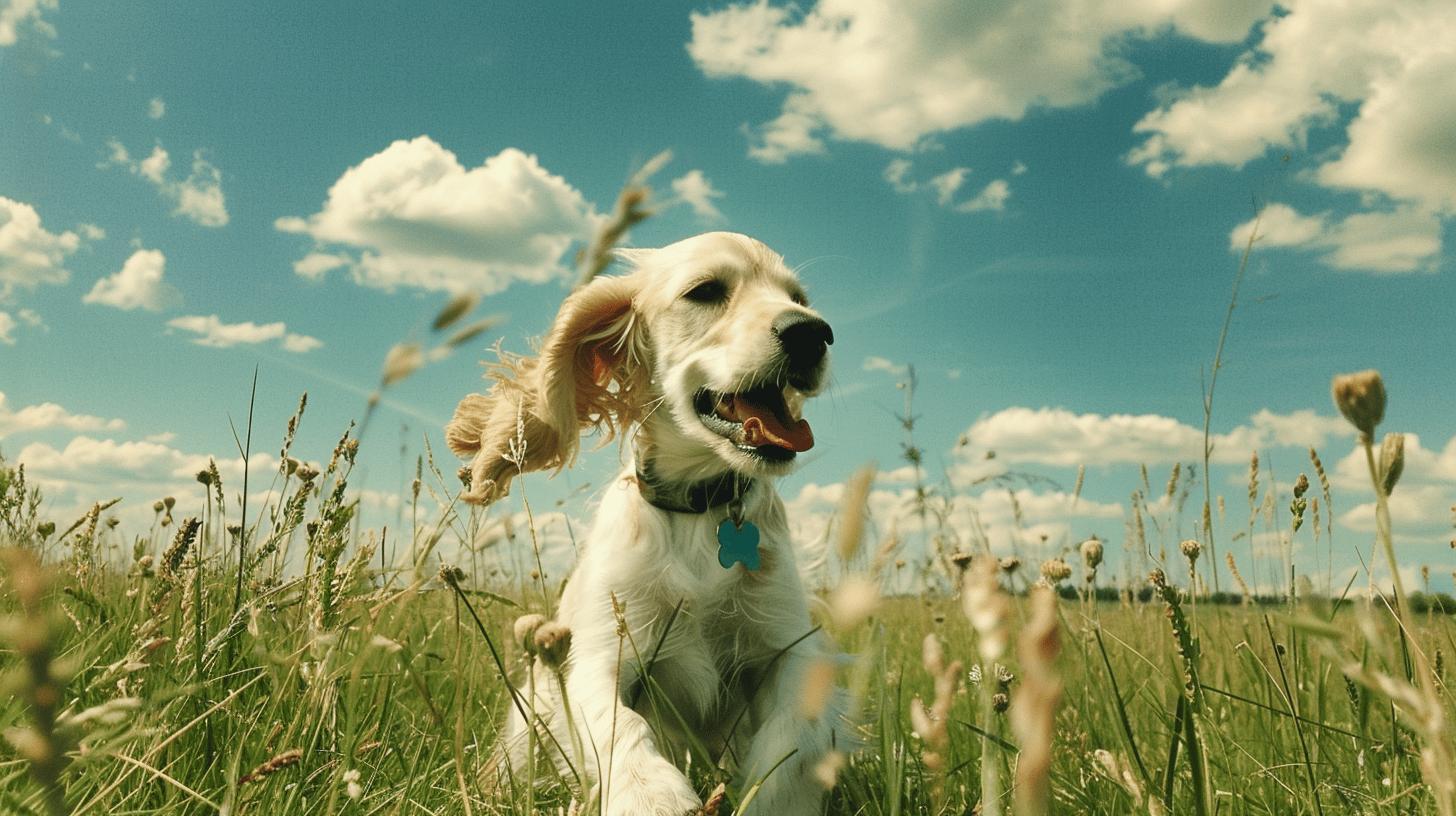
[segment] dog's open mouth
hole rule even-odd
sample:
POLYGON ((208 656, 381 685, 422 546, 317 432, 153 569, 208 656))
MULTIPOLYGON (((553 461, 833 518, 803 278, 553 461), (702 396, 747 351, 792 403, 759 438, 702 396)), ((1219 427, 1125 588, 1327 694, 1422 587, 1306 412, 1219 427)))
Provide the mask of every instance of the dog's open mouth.
POLYGON ((694 406, 704 426, 736 445, 741 451, 769 461, 784 462, 792 460, 797 453, 810 449, 814 443, 811 426, 801 416, 805 395, 791 386, 781 387, 763 385, 741 392, 721 393, 705 389, 698 392, 694 400, 694 406))

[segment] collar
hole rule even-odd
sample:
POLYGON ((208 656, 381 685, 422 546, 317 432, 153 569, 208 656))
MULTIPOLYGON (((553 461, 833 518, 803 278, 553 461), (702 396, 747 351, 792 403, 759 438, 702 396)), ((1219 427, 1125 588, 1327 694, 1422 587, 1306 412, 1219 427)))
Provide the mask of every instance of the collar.
POLYGON ((676 483, 664 481, 652 472, 650 464, 644 466, 639 460, 636 467, 636 478, 640 494, 647 502, 660 509, 671 512, 700 514, 728 504, 736 497, 741 499, 747 495, 754 483, 752 478, 742 476, 731 470, 719 475, 695 482, 676 483))

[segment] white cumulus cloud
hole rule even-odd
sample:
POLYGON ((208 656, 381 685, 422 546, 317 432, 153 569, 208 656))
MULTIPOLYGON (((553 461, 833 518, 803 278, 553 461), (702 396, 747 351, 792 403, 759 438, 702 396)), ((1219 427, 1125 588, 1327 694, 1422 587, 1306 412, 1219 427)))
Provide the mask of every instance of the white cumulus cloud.
POLYGON ((285 323, 279 322, 260 324, 249 321, 234 323, 225 323, 216 314, 181 316, 168 321, 169 327, 197 335, 190 341, 198 345, 216 348, 227 348, 239 345, 255 345, 277 340, 285 351, 303 353, 318 348, 324 344, 316 338, 289 332, 285 323))
POLYGON ((40 216, 31 205, 0 196, 0 303, 8 300, 16 289, 31 289, 41 285, 57 285, 65 283, 69 278, 69 273, 63 266, 66 258, 80 246, 81 238, 74 232, 51 233, 42 227, 40 216))
POLYGON ((125 421, 116 418, 109 419, 91 415, 71 413, 58 404, 50 402, 24 406, 14 411, 9 407, 5 393, 0 391, 0 438, 18 433, 51 429, 62 429, 81 432, 108 431, 117 431, 125 428, 125 421))
POLYGON ((770 162, 824 150, 823 135, 908 151, 933 134, 996 119, 1018 120, 1032 107, 1064 107, 1085 104, 1136 76, 1136 70, 1118 55, 1117 44, 1124 37, 1146 35, 1173 28, 1189 36, 1216 42, 1237 42, 1271 7, 1269 2, 1197 0, 1135 0, 1079 4, 1074 12, 1063 3, 1045 0, 987 5, 951 0, 919 0, 910 4, 885 0, 822 0, 808 8, 763 2, 743 3, 691 15, 692 36, 687 49, 701 70, 711 77, 740 77, 789 90, 779 117, 752 130, 751 157, 770 162))
MULTIPOLYGON (((284 217, 275 222, 278 230, 309 235, 316 243, 315 253, 343 257, 356 283, 389 291, 401 286, 435 290, 471 289, 487 293, 499 291, 514 281, 542 282, 564 273, 563 261, 570 245, 590 234, 599 217, 591 205, 565 180, 546 171, 534 156, 510 147, 470 169, 461 164, 456 155, 424 135, 411 140, 400 140, 348 170, 333 184, 321 211, 308 217, 284 217)), ((304 276, 318 277, 326 272, 330 264, 305 258, 297 269, 304 276)))
MULTIPOLYGON (((967 444, 978 450, 994 451, 996 460, 1063 466, 1122 464, 1164 464, 1202 459, 1203 430, 1174 418, 1152 414, 1077 414, 1065 409, 1012 407, 975 421, 964 435, 967 444)), ((1212 437, 1214 463, 1246 462, 1252 450, 1268 447, 1318 447, 1331 437, 1347 436, 1352 432, 1340 417, 1324 416, 1305 410, 1280 415, 1264 409, 1250 418, 1249 422, 1212 437)))
POLYGON ((1310 131, 1339 121, 1339 105, 1359 105, 1358 113, 1345 129, 1346 146, 1318 170, 1317 178, 1325 185, 1383 194, 1395 199, 1416 202, 1426 209, 1450 211, 1456 204, 1456 140, 1449 138, 1456 121, 1456 90, 1449 81, 1456 69, 1456 6, 1444 0, 1322 2, 1318 0, 1287 0, 1284 13, 1264 22, 1258 44, 1241 58, 1216 86, 1185 89, 1145 116, 1134 128, 1147 137, 1127 158, 1156 177, 1174 166, 1221 165, 1240 166, 1272 149, 1302 148, 1310 131))
POLYGON ((98 280, 89 293, 83 297, 83 302, 101 304, 124 310, 144 309, 150 311, 158 311, 181 303, 179 293, 163 280, 166 260, 164 254, 158 250, 139 249, 132 254, 117 273, 98 280))
POLYGON ((1276 203, 1265 207, 1260 216, 1237 226, 1230 232, 1230 248, 1242 252, 1256 224, 1255 247, 1291 247, 1320 252, 1323 264, 1337 269, 1363 271, 1381 274, 1434 271, 1441 248, 1441 220, 1435 213, 1412 206, 1403 206, 1387 211, 1358 212, 1338 219, 1327 214, 1303 215, 1287 205, 1276 203))

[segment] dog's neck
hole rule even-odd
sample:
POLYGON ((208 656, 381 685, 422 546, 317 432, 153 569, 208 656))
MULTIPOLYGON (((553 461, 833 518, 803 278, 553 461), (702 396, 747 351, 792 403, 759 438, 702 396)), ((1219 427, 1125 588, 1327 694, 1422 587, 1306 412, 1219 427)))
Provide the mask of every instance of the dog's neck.
POLYGON ((675 481, 663 478, 655 472, 651 462, 638 457, 635 463, 638 489, 645 501, 660 509, 671 512, 700 514, 727 505, 734 500, 745 498, 756 483, 753 479, 730 470, 698 481, 675 481))

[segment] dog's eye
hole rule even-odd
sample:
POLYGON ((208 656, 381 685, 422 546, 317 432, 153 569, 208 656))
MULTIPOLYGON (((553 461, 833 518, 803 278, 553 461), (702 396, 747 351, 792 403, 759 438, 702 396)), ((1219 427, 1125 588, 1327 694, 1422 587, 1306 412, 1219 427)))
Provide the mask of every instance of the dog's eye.
POLYGON ((720 303, 725 299, 727 292, 726 286, 720 281, 713 279, 699 284, 684 294, 684 298, 697 303, 710 304, 720 303))

